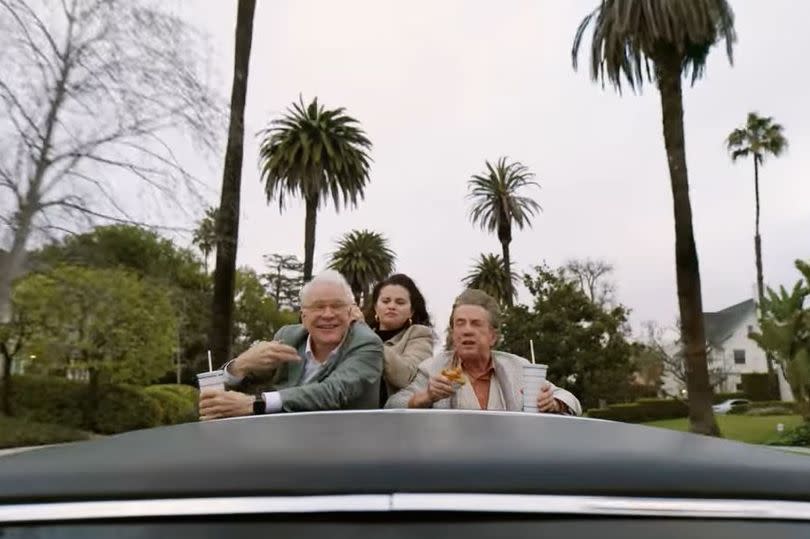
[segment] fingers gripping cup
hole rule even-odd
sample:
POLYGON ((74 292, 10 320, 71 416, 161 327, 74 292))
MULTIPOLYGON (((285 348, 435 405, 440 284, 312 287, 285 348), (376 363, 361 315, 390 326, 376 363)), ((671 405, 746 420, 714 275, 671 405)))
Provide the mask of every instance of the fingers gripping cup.
POLYGON ((546 380, 547 365, 539 364, 525 364, 523 367, 523 412, 538 413, 537 401, 541 388, 546 380))
POLYGON ((226 379, 224 370, 214 370, 214 371, 199 373, 197 374, 198 382, 200 390, 206 389, 225 390, 225 381, 226 379))

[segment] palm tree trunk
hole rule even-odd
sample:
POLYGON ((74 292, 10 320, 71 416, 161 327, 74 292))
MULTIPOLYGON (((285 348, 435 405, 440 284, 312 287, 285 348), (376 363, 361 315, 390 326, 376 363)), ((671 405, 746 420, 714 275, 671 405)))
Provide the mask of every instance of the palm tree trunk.
POLYGON ((233 305, 240 206, 241 174, 243 158, 244 118, 255 5, 255 0, 239 0, 235 36, 235 52, 228 138, 224 167, 219 216, 217 220, 217 240, 211 334, 209 340, 215 363, 220 365, 229 360, 233 327, 233 305))
POLYGON ((303 272, 303 279, 305 283, 312 279, 315 239, 317 215, 317 211, 319 200, 316 194, 305 199, 306 212, 305 219, 305 252, 303 272))
POLYGON ((674 52, 656 63, 659 90, 661 95, 663 130, 670 174, 675 226, 676 250, 676 274, 682 334, 685 350, 690 430, 697 433, 716 436, 720 434, 712 409, 712 391, 709 383, 699 264, 692 224, 692 216, 685 153, 681 75, 681 64, 674 52))
MULTIPOLYGON (((755 257, 757 276, 757 281, 758 305, 761 310, 764 300, 764 283, 762 259, 761 248, 760 221, 760 204, 759 191, 758 168, 758 160, 755 153, 754 158, 755 186, 755 257)), ((774 373, 773 360, 772 355, 768 352, 766 356, 768 372, 772 377, 774 373)))
POLYGON ((505 229, 499 230, 498 235, 502 248, 502 257, 507 278, 507 297, 503 299, 508 307, 513 306, 514 292, 511 276, 511 259, 509 246, 511 242, 511 232, 508 228, 504 227, 505 229))

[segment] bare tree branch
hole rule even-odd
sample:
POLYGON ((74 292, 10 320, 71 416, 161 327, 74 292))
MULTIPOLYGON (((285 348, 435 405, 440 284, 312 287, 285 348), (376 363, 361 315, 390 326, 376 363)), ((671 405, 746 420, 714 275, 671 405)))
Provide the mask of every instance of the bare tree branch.
POLYGON ((204 36, 180 19, 153 7, 158 4, 152 0, 61 0, 54 9, 53 0, 0 0, 0 11, 10 15, 3 27, 3 61, 11 65, 0 73, 0 99, 9 113, 0 116, 0 135, 4 147, 16 149, 0 154, 0 189, 16 195, 0 207, 2 222, 8 224, 11 234, 9 255, 0 260, 0 322, 8 319, 11 281, 21 272, 27 245, 34 235, 67 230, 76 218, 88 225, 97 220, 189 232, 185 227, 160 227, 134 215, 143 210, 129 201, 146 193, 160 193, 160 205, 173 203, 185 211, 180 201, 189 193, 194 196, 201 183, 181 164, 169 137, 185 133, 211 150, 224 132, 222 99, 203 82, 199 52, 204 36))

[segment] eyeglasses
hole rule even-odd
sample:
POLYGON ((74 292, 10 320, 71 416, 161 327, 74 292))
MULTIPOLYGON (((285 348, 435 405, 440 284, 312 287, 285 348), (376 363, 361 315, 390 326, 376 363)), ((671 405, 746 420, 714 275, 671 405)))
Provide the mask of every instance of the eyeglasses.
POLYGON ((324 313, 328 309, 334 312, 340 311, 349 307, 350 307, 350 304, 346 302, 316 302, 309 305, 302 306, 302 308, 314 314, 320 314, 324 313))

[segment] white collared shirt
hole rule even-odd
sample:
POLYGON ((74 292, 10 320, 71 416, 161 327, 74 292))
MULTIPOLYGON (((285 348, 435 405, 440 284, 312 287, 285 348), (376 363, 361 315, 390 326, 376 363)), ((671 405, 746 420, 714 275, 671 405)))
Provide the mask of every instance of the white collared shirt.
MULTIPOLYGON (((337 354, 343 342, 332 350, 327 357, 325 361, 320 362, 315 358, 312 348, 311 337, 308 336, 306 343, 303 360, 304 362, 304 370, 302 378, 302 384, 309 383, 314 380, 328 362, 332 360, 337 354)), ((276 413, 282 411, 283 403, 279 391, 269 391, 263 393, 266 405, 266 413, 276 413)), ((243 377, 238 377, 229 372, 228 368, 231 362, 225 365, 226 385, 232 386, 238 385, 242 381, 243 377)))

